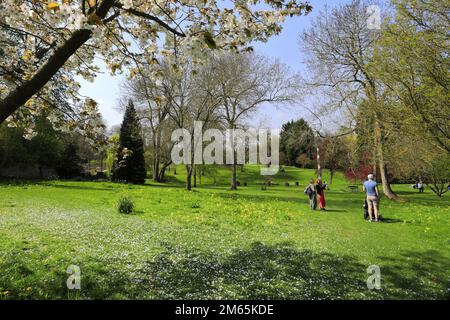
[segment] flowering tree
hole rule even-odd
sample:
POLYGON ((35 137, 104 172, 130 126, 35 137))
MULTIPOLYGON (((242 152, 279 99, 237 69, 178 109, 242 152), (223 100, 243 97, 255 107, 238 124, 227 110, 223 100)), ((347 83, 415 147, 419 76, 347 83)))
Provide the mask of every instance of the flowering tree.
POLYGON ((312 9, 308 3, 294 0, 241 0, 223 2, 215 0, 18 0, 1 0, 0 8, 0 124, 7 120, 13 123, 28 122, 28 127, 32 128, 33 115, 44 114, 54 123, 66 126, 75 126, 81 116, 92 130, 97 124, 96 110, 90 100, 85 103, 78 94, 79 85, 76 75, 92 81, 98 71, 94 58, 103 59, 113 75, 126 69, 131 77, 140 72, 142 66, 156 64, 165 56, 172 56, 163 43, 169 41, 178 43, 171 48, 181 48, 186 58, 200 64, 206 50, 221 49, 234 51, 247 50, 252 40, 263 41, 281 32, 281 24, 285 17, 306 14, 312 9))

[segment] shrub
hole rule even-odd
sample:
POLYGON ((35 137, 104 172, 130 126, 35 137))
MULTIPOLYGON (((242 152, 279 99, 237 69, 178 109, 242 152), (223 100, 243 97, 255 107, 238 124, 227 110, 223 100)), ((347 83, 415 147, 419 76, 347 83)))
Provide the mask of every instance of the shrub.
POLYGON ((285 185, 287 187, 291 186, 290 185, 289 182, 285 182, 284 186, 285 185))
POLYGON ((244 181, 243 186, 247 186, 248 185, 246 181, 245 183, 244 181))
POLYGON ((295 186, 299 187, 297 186, 299 186, 299 182, 297 180, 295 183, 295 186))
POLYGON ((199 209, 201 207, 199 203, 197 202, 193 203, 192 202, 191 208, 194 209, 199 209))
POLYGON ((122 196, 119 200, 117 204, 117 208, 119 212, 120 213, 129 214, 133 212, 134 208, 134 203, 132 199, 127 196, 122 196))

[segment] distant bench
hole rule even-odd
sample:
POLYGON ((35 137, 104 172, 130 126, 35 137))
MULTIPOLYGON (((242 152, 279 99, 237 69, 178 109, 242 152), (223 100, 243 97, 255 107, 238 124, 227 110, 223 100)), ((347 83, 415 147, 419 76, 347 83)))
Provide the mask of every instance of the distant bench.
POLYGON ((359 186, 353 185, 346 187, 352 192, 359 192, 359 186))

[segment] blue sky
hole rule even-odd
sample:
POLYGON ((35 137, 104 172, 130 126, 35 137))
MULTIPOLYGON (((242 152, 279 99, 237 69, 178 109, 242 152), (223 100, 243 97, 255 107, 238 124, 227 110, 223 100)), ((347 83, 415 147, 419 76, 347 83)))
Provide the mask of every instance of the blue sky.
MULTIPOLYGON (((304 72, 304 68, 298 41, 298 37, 301 32, 310 26, 312 19, 319 14, 319 11, 324 8, 325 4, 329 7, 344 3, 350 2, 350 0, 337 0, 327 1, 309 0, 313 7, 313 12, 307 16, 288 18, 284 24, 282 33, 278 37, 273 37, 266 43, 257 43, 255 46, 256 51, 269 57, 276 58, 289 66, 296 71, 304 72)), ((94 99, 99 103, 102 114, 108 126, 120 124, 122 120, 122 116, 116 109, 120 95, 120 84, 123 80, 123 76, 110 76, 108 72, 104 70, 104 72, 99 74, 94 82, 90 83, 82 80, 81 93, 94 99)), ((300 104, 276 109, 269 105, 263 106, 253 120, 272 128, 280 128, 283 123, 289 120, 310 116, 300 104)))

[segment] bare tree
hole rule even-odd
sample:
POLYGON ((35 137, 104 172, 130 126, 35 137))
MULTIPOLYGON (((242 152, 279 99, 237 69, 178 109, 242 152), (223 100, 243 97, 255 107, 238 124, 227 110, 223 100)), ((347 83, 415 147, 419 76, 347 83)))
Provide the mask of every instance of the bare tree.
POLYGON ((202 130, 204 130, 213 123, 217 121, 216 111, 219 104, 219 101, 215 86, 212 80, 214 76, 212 68, 205 66, 195 69, 189 62, 184 65, 173 70, 167 69, 164 76, 161 84, 164 94, 164 98, 167 102, 167 108, 168 116, 175 125, 176 128, 185 129, 189 131, 191 139, 191 146, 190 163, 186 163, 186 189, 189 191, 192 187, 192 177, 195 171, 194 156, 195 145, 194 136, 195 122, 203 122, 202 130))
MULTIPOLYGON (((257 111, 259 107, 266 103, 277 104, 281 104, 295 100, 297 92, 296 90, 299 82, 297 76, 290 73, 288 67, 277 61, 272 61, 262 56, 253 53, 239 54, 228 53, 217 55, 213 58, 212 64, 215 71, 214 82, 218 89, 219 93, 220 105, 219 110, 220 114, 219 118, 224 122, 227 128, 233 130, 242 127, 244 120, 257 111)), ((236 170, 237 164, 237 156, 235 150, 236 146, 234 141, 232 148, 232 168, 231 189, 236 190, 237 186, 236 170)), ((233 142, 235 137, 230 137, 233 142)))
POLYGON ((370 65, 373 61, 374 44, 380 35, 379 30, 370 30, 367 25, 370 17, 368 9, 369 3, 359 0, 353 0, 350 4, 342 5, 335 8, 318 16, 310 29, 304 32, 300 38, 301 45, 308 58, 307 60, 312 76, 308 84, 310 86, 326 88, 341 98, 337 104, 356 102, 358 107, 356 113, 362 112, 365 116, 370 118, 373 127, 369 131, 375 144, 374 148, 383 186, 384 194, 390 199, 398 197, 392 190, 388 178, 383 144, 387 135, 383 126, 383 105, 381 96, 383 89, 377 82, 376 77, 372 74, 370 65))

